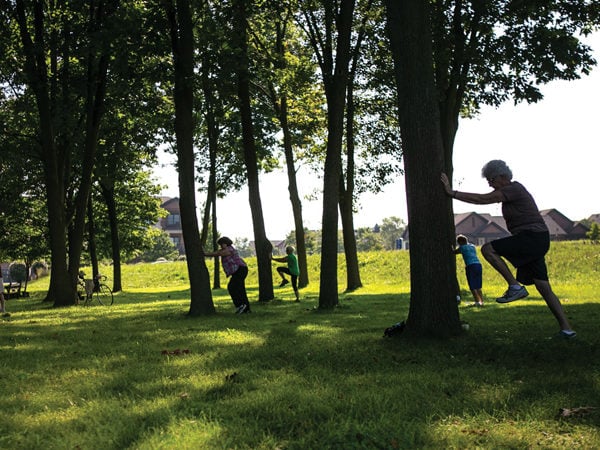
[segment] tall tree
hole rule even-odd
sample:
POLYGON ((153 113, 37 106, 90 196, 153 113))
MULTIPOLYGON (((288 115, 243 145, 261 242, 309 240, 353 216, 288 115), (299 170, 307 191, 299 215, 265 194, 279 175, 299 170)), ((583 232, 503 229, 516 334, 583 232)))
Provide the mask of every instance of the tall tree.
POLYGON ((241 117, 244 158, 247 176, 250 206, 253 224, 258 269, 259 289, 259 301, 268 301, 274 298, 271 257, 272 245, 266 236, 259 186, 258 167, 250 93, 250 79, 248 55, 248 26, 249 4, 244 0, 235 0, 232 2, 233 8, 233 47, 238 53, 238 62, 236 66, 236 72, 239 106, 241 117))
POLYGON ((201 244, 196 210, 195 193, 195 161, 193 145, 194 128, 193 111, 194 87, 194 42, 192 16, 189 0, 175 0, 175 2, 166 0, 164 5, 170 29, 171 44, 173 52, 174 72, 175 131, 177 143, 177 167, 178 171, 182 228, 191 292, 190 315, 206 315, 215 313, 210 286, 210 279, 201 244))
POLYGON ((306 256, 306 249, 302 211, 302 204, 299 193, 297 176, 297 156, 300 148, 314 142, 315 130, 321 125, 319 108, 322 101, 320 92, 311 87, 315 85, 314 65, 310 59, 310 54, 301 40, 293 19, 297 5, 295 1, 285 2, 271 1, 266 3, 251 25, 251 42, 254 46, 257 61, 259 94, 264 94, 279 124, 282 136, 282 144, 288 181, 288 189, 294 222, 295 241, 300 273, 298 279, 299 287, 305 287, 309 283, 306 256))
POLYGON ((303 11, 305 29, 317 58, 323 80, 327 103, 327 147, 324 170, 322 228, 322 245, 319 302, 319 309, 329 309, 335 307, 338 303, 337 257, 338 229, 338 213, 341 159, 343 140, 345 102, 349 67, 352 20, 355 4, 355 0, 342 0, 338 2, 323 0, 308 3, 303 11))
POLYGON ((27 3, 19 0, 14 2, 2 2, 2 8, 7 13, 4 19, 16 23, 16 28, 9 23, 9 30, 18 29, 21 49, 15 53, 20 55, 27 88, 34 94, 37 109, 39 153, 44 171, 52 266, 50 286, 47 298, 57 306, 74 305, 77 301, 76 289, 78 268, 82 249, 86 207, 90 190, 106 87, 110 45, 112 33, 107 28, 108 19, 117 6, 111 1, 92 2, 86 5, 36 2, 27 3))
POLYGON ((449 336, 459 334, 461 330, 454 290, 454 274, 447 270, 453 257, 450 244, 453 240, 452 227, 449 216, 439 212, 448 210, 449 200, 440 187, 439 177, 444 168, 444 152, 441 134, 437 94, 435 88, 429 3, 418 0, 407 0, 400 2, 386 0, 388 27, 393 57, 398 94, 399 120, 401 129, 405 168, 405 175, 409 228, 411 239, 410 263, 411 267, 411 298, 406 332, 418 335, 449 336))

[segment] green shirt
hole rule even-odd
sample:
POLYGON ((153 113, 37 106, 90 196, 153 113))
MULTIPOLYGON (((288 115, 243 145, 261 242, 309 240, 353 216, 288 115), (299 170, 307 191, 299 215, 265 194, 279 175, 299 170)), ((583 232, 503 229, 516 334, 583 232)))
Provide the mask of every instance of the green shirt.
POLYGON ((288 268, 290 272, 292 275, 299 276, 299 270, 298 261, 296 257, 293 253, 291 253, 287 255, 287 262, 288 268))

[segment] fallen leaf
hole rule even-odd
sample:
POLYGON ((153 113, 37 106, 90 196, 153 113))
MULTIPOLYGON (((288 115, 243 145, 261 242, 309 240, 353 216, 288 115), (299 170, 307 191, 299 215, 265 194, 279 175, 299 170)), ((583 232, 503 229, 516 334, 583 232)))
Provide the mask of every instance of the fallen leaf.
POLYGON ((589 414, 593 412, 597 409, 597 407, 587 406, 582 407, 570 408, 559 408, 559 414, 561 417, 565 417, 584 416, 589 414))

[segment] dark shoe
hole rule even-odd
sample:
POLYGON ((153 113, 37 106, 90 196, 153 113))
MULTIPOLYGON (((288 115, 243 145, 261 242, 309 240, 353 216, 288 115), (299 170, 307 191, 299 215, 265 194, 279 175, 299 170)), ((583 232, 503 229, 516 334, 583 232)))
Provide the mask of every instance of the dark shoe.
POLYGON ((576 332, 572 330, 561 330, 558 334, 559 337, 566 339, 571 339, 576 337, 576 332))
POLYGON ((246 310, 247 306, 246 304, 243 304, 236 308, 236 314, 242 314, 246 310))
POLYGON ((289 283, 290 282, 286 279, 283 279, 280 285, 278 286, 281 287, 282 287, 289 283))
POLYGON ((495 300, 499 303, 506 303, 521 299, 526 297, 529 295, 527 290, 524 285, 519 287, 521 288, 515 289, 510 288, 501 296, 495 300))

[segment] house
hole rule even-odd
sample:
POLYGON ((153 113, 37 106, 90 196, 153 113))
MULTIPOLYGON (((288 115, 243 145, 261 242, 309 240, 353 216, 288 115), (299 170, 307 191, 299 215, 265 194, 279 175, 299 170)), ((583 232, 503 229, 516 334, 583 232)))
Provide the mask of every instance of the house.
POLYGON ((161 207, 167 211, 168 215, 165 217, 160 219, 157 226, 168 234, 171 240, 181 255, 185 253, 181 221, 179 198, 161 197, 161 207))
MULTIPOLYGON (((179 198, 161 197, 161 207, 169 213, 166 217, 160 219, 156 226, 168 234, 171 240, 178 250, 180 254, 185 254, 185 250, 181 224, 179 198)), ((285 255, 286 240, 276 240, 271 242, 273 246, 273 253, 276 255, 285 255)), ((255 255, 254 244, 253 240, 250 244, 252 255, 255 255)))
MULTIPOLYGON (((509 236, 510 234, 506 227, 506 224, 502 216, 493 216, 485 213, 469 212, 467 213, 455 214, 454 218, 456 234, 460 234, 465 235, 470 242, 476 245, 480 246, 493 240, 509 236)), ((551 240, 574 240, 585 239, 589 228, 580 222, 574 222, 555 209, 547 209, 540 212, 549 230, 551 240)), ((405 250, 409 248, 408 226, 402 236, 405 250)))
POLYGON ((461 234, 467 237, 468 241, 476 245, 480 246, 490 241, 509 236, 511 235, 506 228, 506 224, 502 216, 492 216, 486 213, 481 214, 474 212, 468 212, 470 213, 455 214, 454 219, 456 234, 461 234))
POLYGON ((550 234, 551 240, 574 240, 585 239, 589 228, 580 222, 574 222, 572 221, 555 209, 541 210, 540 212, 549 230, 550 234))
POLYGON ((600 225, 600 213, 595 213, 597 214, 592 214, 587 220, 591 223, 596 223, 600 225))

